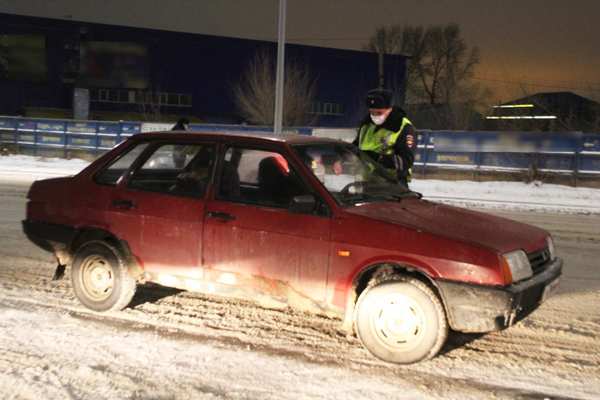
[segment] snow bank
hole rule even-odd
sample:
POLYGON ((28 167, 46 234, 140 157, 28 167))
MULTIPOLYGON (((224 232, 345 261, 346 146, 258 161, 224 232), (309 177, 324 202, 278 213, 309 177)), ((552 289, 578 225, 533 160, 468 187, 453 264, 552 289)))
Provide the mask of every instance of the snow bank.
POLYGON ((3 182, 20 183, 30 183, 36 180, 62 176, 73 175, 80 171, 87 166, 90 162, 79 159, 69 159, 37 157, 21 155, 0 156, 0 178, 3 182))

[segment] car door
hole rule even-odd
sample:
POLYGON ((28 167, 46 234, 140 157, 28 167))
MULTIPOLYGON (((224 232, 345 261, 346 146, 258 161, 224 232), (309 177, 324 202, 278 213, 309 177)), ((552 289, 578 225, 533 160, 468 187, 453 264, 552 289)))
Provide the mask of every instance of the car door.
MULTIPOLYGON (((330 218, 326 216, 327 212, 295 213, 287 209, 293 196, 313 193, 300 178, 281 153, 269 149, 232 146, 225 149, 214 199, 207 204, 204 234, 205 250, 205 263, 213 272, 233 272, 238 279, 252 277, 259 286, 275 295, 289 296, 289 289, 305 298, 319 301, 324 301, 329 257, 330 218), (267 283, 283 283, 284 289, 280 285, 267 283)), ((225 282, 236 283, 231 277, 225 282)))
POLYGON ((122 186, 124 182, 124 176, 144 155, 149 145, 148 141, 134 143, 122 152, 118 157, 94 174, 93 181, 81 183, 77 195, 80 199, 76 202, 82 204, 81 209, 73 209, 74 217, 80 221, 82 227, 88 227, 105 230, 110 232, 121 240, 125 241, 134 254, 138 254, 140 250, 142 233, 141 226, 141 219, 139 215, 121 207, 115 206, 115 201, 119 199, 118 193, 122 192, 122 186))
POLYGON ((161 273, 168 277, 175 275, 201 278, 202 231, 205 208, 205 195, 212 176, 216 146, 210 143, 179 143, 163 142, 156 145, 146 153, 145 157, 129 175, 114 194, 111 204, 111 212, 129 221, 129 230, 138 229, 141 233, 139 243, 132 251, 147 272, 158 276, 160 282, 161 273))

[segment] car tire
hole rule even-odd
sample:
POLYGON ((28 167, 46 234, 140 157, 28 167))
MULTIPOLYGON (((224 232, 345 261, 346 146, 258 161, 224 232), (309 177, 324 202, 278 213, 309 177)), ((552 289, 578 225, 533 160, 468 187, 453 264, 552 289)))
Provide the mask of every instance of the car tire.
POLYGON ((100 312, 119 310, 123 309, 131 302, 136 290, 136 280, 129 275, 126 264, 122 255, 114 246, 103 241, 90 241, 79 247, 75 254, 71 271, 72 283, 75 295, 82 304, 92 310, 100 312))
POLYGON ((448 326, 443 306, 439 298, 428 285, 419 280, 411 278, 400 280, 385 281, 368 288, 359 296, 355 309, 355 325, 357 334, 362 343, 373 355, 382 360, 393 363, 406 364, 413 363, 434 357, 439 351, 445 342, 448 334, 448 326))

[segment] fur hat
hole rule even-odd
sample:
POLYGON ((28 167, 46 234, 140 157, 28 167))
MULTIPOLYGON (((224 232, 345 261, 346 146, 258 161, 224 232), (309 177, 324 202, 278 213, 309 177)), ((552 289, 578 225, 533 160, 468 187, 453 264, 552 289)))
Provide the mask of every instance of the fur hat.
POLYGON ((377 88, 379 89, 373 89, 368 92, 366 98, 366 104, 368 108, 379 109, 389 108, 392 107, 392 92, 389 90, 383 89, 377 88))

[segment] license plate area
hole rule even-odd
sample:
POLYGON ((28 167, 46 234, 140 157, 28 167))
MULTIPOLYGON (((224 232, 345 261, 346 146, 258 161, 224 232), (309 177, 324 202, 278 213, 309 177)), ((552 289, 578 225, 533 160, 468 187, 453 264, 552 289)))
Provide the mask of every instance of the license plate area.
POLYGON ((556 278, 556 279, 549 283, 544 289, 540 302, 544 302, 551 296, 555 293, 558 288, 560 282, 560 278, 556 278))

